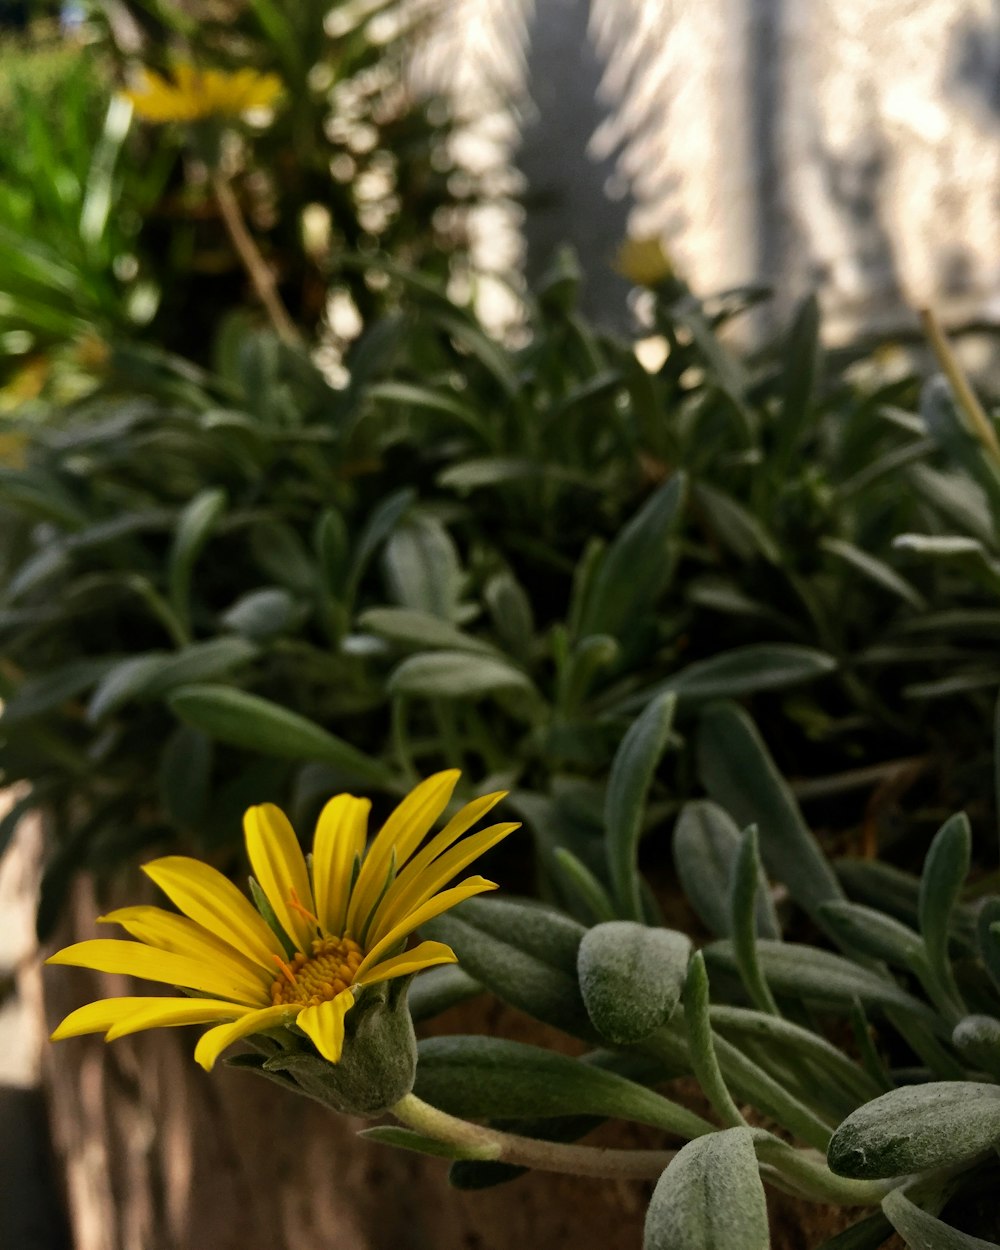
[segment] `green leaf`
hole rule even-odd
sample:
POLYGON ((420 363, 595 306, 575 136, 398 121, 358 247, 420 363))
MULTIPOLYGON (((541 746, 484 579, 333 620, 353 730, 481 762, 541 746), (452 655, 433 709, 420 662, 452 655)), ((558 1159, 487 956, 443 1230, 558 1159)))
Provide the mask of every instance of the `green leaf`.
POLYGON ((264 698, 231 687, 205 684, 183 687, 170 694, 167 701, 171 709, 181 720, 217 740, 249 750, 279 757, 325 762, 349 776, 381 788, 396 789, 394 778, 387 768, 309 720, 264 698))
POLYGON ((460 401, 454 395, 409 383, 392 380, 378 383, 368 388, 366 394, 369 399, 386 401, 394 406, 407 405, 439 413, 454 419, 483 437, 488 437, 489 433, 478 411, 473 407, 460 401))
POLYGON ((165 658, 160 666, 151 676, 142 692, 145 697, 154 697, 181 685, 203 681, 223 675, 255 658, 259 652, 256 646, 242 638, 222 637, 192 644, 165 658))
POLYGON ((784 1055, 797 1054, 829 1072, 838 1086, 853 1100, 852 1106, 878 1096, 884 1087, 877 1085, 868 1074, 837 1047, 818 1034, 774 1015, 740 1007, 716 1004, 709 1008, 711 1026, 722 1035, 746 1039, 758 1039, 784 1055))
POLYGON ((95 684, 120 662, 118 657, 87 658, 71 661, 47 672, 29 678, 20 684, 13 695, 4 703, 0 726, 0 731, 7 731, 18 724, 57 709, 95 684))
POLYGON ((815 294, 809 294, 800 305, 784 346, 784 365, 781 382, 781 409, 775 424, 775 445, 768 461, 774 480, 781 479, 806 434, 822 363, 819 307, 815 294))
POLYGON ((489 1159, 495 1157, 496 1147, 491 1145, 478 1148, 457 1145, 436 1140, 398 1126, 387 1125, 358 1130, 358 1136, 374 1142, 412 1151, 426 1155, 454 1160, 489 1159))
POLYGON ((645 504, 625 526, 601 557, 587 591, 585 605, 575 631, 577 636, 608 634, 623 640, 633 632, 635 623, 651 610, 668 584, 672 571, 671 539, 678 523, 687 481, 682 473, 676 473, 645 504))
POLYGON ((105 677, 94 692, 87 710, 87 719, 93 723, 117 710, 129 700, 154 698, 178 686, 220 676, 257 656, 257 648, 245 640, 236 638, 219 638, 191 644, 172 654, 155 652, 132 657, 116 665, 105 677))
POLYGON ((829 929, 833 932, 843 948, 856 950, 867 956, 911 971, 921 962, 925 947, 918 933, 896 919, 870 907, 841 900, 836 900, 822 905, 821 911, 829 929))
POLYGON ((680 1151, 658 1180, 647 1212, 643 1250, 768 1250, 770 1244, 765 1193, 760 1179, 751 1130, 744 1128, 730 1128, 692 1141, 680 1151))
POLYGON ((286 587, 296 595, 306 598, 314 594, 320 583, 319 569, 302 539, 292 526, 275 520, 260 521, 252 527, 250 538, 251 551, 258 566, 275 582, 286 587))
POLYGON ((755 914, 762 870, 759 858, 756 826, 749 826, 742 836, 732 876, 730 891, 731 933, 734 954, 741 979, 752 1000, 759 1010, 775 1015, 780 1014, 757 958, 755 914))
POLYGON ((204 815, 207 805, 213 756, 212 742, 200 731, 182 725, 171 736, 164 747, 160 762, 159 777, 160 799, 169 818, 180 828, 189 828, 198 824, 204 815))
POLYGON ((738 1126, 745 1123, 744 1117, 734 1101, 719 1062, 710 1017, 710 987, 703 951, 695 951, 690 959, 682 995, 684 1012, 683 1023, 687 1041, 689 1059, 698 1084, 719 1118, 728 1126, 738 1126))
MULTIPOLYGON (((779 996, 787 995, 812 1003, 828 1006, 834 1003, 847 1008, 857 999, 869 1007, 898 1007, 940 1027, 938 1019, 924 1004, 904 991, 889 978, 828 951, 800 943, 759 940, 757 944, 758 958, 772 991, 779 996)), ((738 970, 731 941, 717 941, 703 949, 708 965, 732 973, 738 970)))
POLYGON ((691 946, 690 939, 676 931, 648 927, 628 921, 612 921, 595 926, 586 933, 579 948, 578 971, 582 995, 590 1018, 600 1034, 615 1044, 624 1045, 639 1043, 668 1020, 680 999, 686 975, 691 946))
POLYGON ((589 1040, 596 1037, 579 990, 577 975, 578 948, 585 931, 584 927, 547 907, 504 900, 471 899, 420 928, 422 932, 451 946, 465 971, 499 997, 544 1022, 589 1040))
POLYGON ((997 990, 1000 991, 1000 898, 993 897, 986 900, 980 908, 977 921, 977 944, 981 958, 997 990))
POLYGON ((388 540, 383 555, 383 565, 391 596, 402 606, 451 622, 457 620, 464 578, 457 550, 448 530, 434 517, 417 513, 395 528, 388 540))
POLYGON ((537 1117, 589 1114, 632 1120, 686 1138, 712 1131, 712 1126, 695 1114, 631 1080, 573 1058, 519 1042, 483 1036, 445 1036, 425 1039, 419 1043, 415 1091, 418 1097, 447 1112, 467 1119, 537 1117))
POLYGON ((822 538, 819 545, 823 550, 849 564, 869 580, 899 598, 918 611, 927 608, 926 600, 913 585, 883 561, 849 542, 835 538, 822 538))
POLYGON ((764 690, 777 689, 810 681, 834 671, 838 664, 830 655, 812 648, 790 644, 752 644, 733 648, 709 659, 689 665, 663 682, 661 688, 674 691, 679 700, 693 702, 722 697, 732 698, 764 690))
POLYGON ((894 1228, 904 1239, 911 1250, 997 1250, 996 1243, 978 1238, 953 1228, 915 1205, 898 1187, 887 1194, 882 1203, 882 1209, 894 1228))
POLYGON ((702 714, 698 739, 698 759, 700 776, 711 798, 727 809, 739 825, 757 824, 760 834, 762 859, 770 875, 786 884, 791 895, 819 924, 821 903, 843 897, 840 886, 820 847, 806 825, 792 793, 778 771, 750 717, 741 709, 732 703, 711 704, 702 714))
POLYGON ((583 862, 566 847, 558 846, 552 852, 553 868, 564 893, 569 898, 568 909, 578 916, 581 907, 589 920, 603 922, 615 919, 615 911, 611 900, 604 886, 583 862))
POLYGON ((835 670, 838 664, 830 655, 812 648, 790 644, 750 644, 732 648, 708 659, 695 662, 654 685, 629 696, 616 705, 616 711, 629 712, 639 710, 653 697, 666 692, 675 692, 682 707, 724 697, 733 698, 771 689, 780 689, 816 679, 835 670))
POLYGON ((225 509, 227 501, 226 492, 218 488, 206 488, 190 501, 179 516, 168 563, 169 600, 174 612, 186 631, 190 633, 190 587, 194 564, 210 536, 212 530, 225 509))
POLYGON ((243 594, 221 615, 221 622, 226 628, 254 642, 265 642, 290 630, 302 622, 304 614, 301 606, 287 589, 280 587, 265 587, 243 594))
POLYGON ((496 649, 486 642, 465 633, 441 617, 410 608, 378 607, 363 611, 358 618, 358 626, 374 633, 390 642, 418 650, 439 649, 470 652, 496 657, 496 649))
POLYGON ((772 536, 756 516, 730 495, 703 482, 692 485, 692 494, 704 517, 704 521, 719 541, 731 550, 744 562, 750 562, 759 556, 776 565, 781 562, 781 552, 772 536))
POLYGON ((87 707, 86 716, 87 721, 94 724, 143 692, 152 678, 169 658, 168 652, 153 652, 134 656, 119 662, 105 675, 95 690, 87 707))
MULTIPOLYGON (((684 893, 699 917, 712 932, 722 937, 731 937, 732 916, 729 905, 734 867, 739 853, 741 836, 735 822, 722 808, 706 799, 685 804, 675 827, 673 839, 674 862, 684 893)), ((761 872, 756 897, 755 930, 758 937, 779 938, 781 933, 766 877, 761 872)))
POLYGON ((505 570, 490 578, 483 589, 483 597, 491 616, 493 625, 501 643, 519 663, 526 663, 530 660, 532 645, 535 635, 535 625, 531 602, 524 589, 509 570, 505 570))
POLYGON ((972 838, 968 818, 964 813, 957 813, 944 823, 934 838, 926 857, 920 883, 919 920, 929 963, 935 981, 951 996, 958 1000, 949 954, 949 931, 953 914, 970 869, 972 838))
POLYGON ((473 654, 466 651, 438 651, 414 655, 403 661, 392 673, 386 685, 390 693, 412 695, 428 698, 476 698, 501 691, 516 691, 538 698, 537 691, 525 673, 499 658, 473 654))
POLYGON ((536 479, 545 479, 564 482, 594 490, 600 489, 598 484, 584 475, 560 465, 547 463, 543 461, 511 457, 491 456, 466 460, 450 465, 438 475, 437 482, 440 486, 461 492, 512 482, 536 479))
POLYGON ((416 492, 410 487, 384 498, 372 512, 356 543, 348 580, 349 600, 353 601, 360 580, 369 562, 377 549, 386 539, 416 499, 416 492))
POLYGON ((943 1081, 893 1089, 854 1111, 837 1129, 829 1145, 828 1162, 834 1173, 858 1179, 882 1179, 942 1167, 954 1168, 992 1150, 1000 1141, 1000 1086, 978 1082, 943 1081))
POLYGON ((641 830, 647 796, 658 764, 669 740, 676 700, 673 695, 667 694, 654 699, 627 732, 613 760, 607 787, 604 811, 606 842, 610 879, 615 900, 623 915, 638 921, 643 919, 641 884, 637 860, 641 830))
POLYGON ((1000 1020, 993 1016, 977 1015, 969 1015, 960 1020, 953 1031, 952 1038, 953 1044, 968 1064, 1000 1078, 1000 1020))

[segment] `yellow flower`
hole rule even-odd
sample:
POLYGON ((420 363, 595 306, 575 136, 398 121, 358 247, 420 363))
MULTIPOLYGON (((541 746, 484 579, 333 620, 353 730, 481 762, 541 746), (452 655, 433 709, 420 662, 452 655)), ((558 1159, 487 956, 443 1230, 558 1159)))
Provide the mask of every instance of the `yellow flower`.
POLYGON ((659 238, 631 238, 624 240, 615 257, 614 266, 617 271, 637 285, 649 287, 655 287, 673 275, 673 265, 659 238))
POLYGON ((345 1016, 366 986, 457 960, 450 946, 426 940, 407 950, 406 941, 419 926, 471 896, 497 887, 478 875, 445 890, 440 888, 519 825, 499 823, 458 841, 505 793, 492 793, 468 803, 421 849, 417 849, 449 802, 460 773, 452 769, 424 780, 398 805, 365 851, 369 801, 345 793, 330 799, 319 816, 309 865, 286 815, 270 803, 248 809, 244 819, 246 849, 256 880, 285 939, 225 876, 199 860, 171 855, 144 866, 144 871, 181 911, 179 915, 154 906, 125 907, 99 919, 120 924, 136 941, 91 939, 57 952, 48 961, 183 986, 201 997, 126 997, 96 1001, 69 1014, 52 1035, 53 1040, 102 1031, 107 1041, 147 1028, 222 1022, 202 1034, 194 1059, 209 1071, 224 1048, 249 1034, 296 1024, 330 1063, 338 1063, 344 1042, 345 1016))
POLYGON ((216 117, 237 117, 251 110, 271 107, 282 93, 282 83, 277 75, 246 68, 231 72, 215 69, 201 69, 185 62, 173 67, 173 82, 150 69, 144 67, 139 87, 123 92, 139 116, 152 123, 191 122, 216 117))

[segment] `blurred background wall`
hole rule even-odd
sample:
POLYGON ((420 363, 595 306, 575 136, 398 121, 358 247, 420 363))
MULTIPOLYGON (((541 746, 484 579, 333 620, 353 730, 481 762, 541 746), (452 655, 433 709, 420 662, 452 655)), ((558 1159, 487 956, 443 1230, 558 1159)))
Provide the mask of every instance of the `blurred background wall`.
MULTIPOLYGON (((1000 149, 1000 5, 994 0, 812 0, 464 0, 447 11, 441 29, 420 59, 419 74, 450 89, 470 123, 468 160, 512 160, 526 207, 526 255, 529 276, 545 268, 556 240, 574 242, 588 274, 590 312, 615 320, 622 315, 627 285, 609 269, 614 239, 661 236, 677 268, 700 293, 764 281, 779 288, 777 313, 814 286, 821 291, 833 335, 899 327, 907 306, 933 298, 953 323, 994 320, 1000 308, 1000 214, 997 197, 1000 149)), ((494 215, 480 223, 480 244, 502 269, 521 246, 510 224, 494 215)))

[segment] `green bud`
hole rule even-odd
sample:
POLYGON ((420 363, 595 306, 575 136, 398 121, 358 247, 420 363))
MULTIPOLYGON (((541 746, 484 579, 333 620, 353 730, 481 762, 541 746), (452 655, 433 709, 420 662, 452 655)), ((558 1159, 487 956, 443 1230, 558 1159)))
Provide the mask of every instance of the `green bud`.
POLYGON ((309 1050, 284 1051, 267 1058, 253 1057, 252 1064, 238 1064, 292 1087, 338 1112, 369 1117, 380 1116, 413 1089, 416 1066, 416 1040, 405 994, 410 979, 406 977, 365 989, 345 1019, 346 1033, 341 1061, 334 1065, 309 1050))

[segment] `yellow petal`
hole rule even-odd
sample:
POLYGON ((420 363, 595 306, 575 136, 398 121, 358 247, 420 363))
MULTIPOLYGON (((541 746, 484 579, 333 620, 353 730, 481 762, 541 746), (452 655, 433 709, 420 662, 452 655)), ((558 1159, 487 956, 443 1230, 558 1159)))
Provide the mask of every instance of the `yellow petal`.
POLYGON ((318 918, 326 933, 338 935, 345 929, 354 859, 364 850, 370 801, 342 793, 334 797, 325 805, 318 819, 313 846, 313 881, 318 918))
POLYGON ((162 858, 144 866, 143 870, 184 914, 268 970, 274 967, 273 955, 285 955, 282 945, 271 929, 242 893, 226 877, 208 865, 189 857, 173 856, 162 858))
POLYGON ((289 1022, 300 1010, 297 1005, 280 1005, 249 1013, 233 1023, 218 1026, 205 1033, 197 1043, 194 1058, 207 1072, 211 1070, 222 1051, 236 1041, 251 1034, 280 1026, 289 1022))
POLYGON ((45 961, 49 964, 77 966, 102 972, 123 974, 184 987, 248 1005, 259 1005, 265 992, 258 986, 251 995, 246 993, 241 985, 226 970, 187 956, 155 949, 142 943, 105 939, 96 939, 75 944, 56 953, 45 961))
POLYGON ((249 808, 244 817, 244 829, 247 852, 255 875, 270 903, 280 924, 302 952, 310 953, 312 940, 316 937, 316 926, 291 905, 294 897, 304 909, 314 913, 315 908, 305 860, 297 838, 285 814, 272 803, 249 808))
POLYGON ((368 969, 378 962, 382 954, 391 949, 422 924, 474 895, 497 888, 495 883, 478 876, 469 879, 457 886, 438 894, 410 913, 383 936, 366 955, 355 974, 355 981, 360 980, 368 969))
POLYGON ((463 806, 446 825, 443 830, 428 842, 399 873, 398 882, 403 883, 422 871, 430 863, 445 851, 507 795, 507 791, 499 791, 478 798, 463 806))
POLYGON ((248 995, 262 994, 269 1000, 269 988, 277 972, 276 965, 268 971, 192 920, 153 906, 133 906, 116 910, 97 919, 99 923, 115 923, 121 925, 129 934, 142 942, 159 949, 191 957, 225 970, 235 983, 239 983, 248 995))
MULTIPOLYGON (((399 880, 391 887, 379 908, 370 931, 369 941, 375 942, 409 912, 432 896, 465 868, 520 826, 519 821, 491 826, 470 836, 426 866, 418 873, 408 873, 405 880, 399 880)), ((418 861, 414 860, 410 867, 415 867, 418 861)))
POLYGON ((374 965, 362 976, 354 980, 357 985, 370 985, 378 982, 411 974, 432 966, 457 962, 457 957, 451 948, 442 942, 426 941, 411 949, 374 965))
POLYGON ((447 805, 460 775, 459 770, 448 770, 432 776, 418 785, 392 812, 374 840, 362 864, 348 912, 348 930, 354 933, 358 924, 368 917, 383 886, 392 853, 395 848, 397 871, 407 862, 447 805))
POLYGON ((51 1034, 51 1041, 97 1032, 107 1032, 106 1041, 140 1029, 209 1022, 220 1019, 230 1019, 251 1010, 229 1002, 198 998, 142 997, 125 996, 91 1003, 70 1013, 51 1034))
POLYGON ((344 1017, 354 1004, 353 995, 349 989, 343 991, 332 1000, 325 1001, 317 1005, 304 1008, 297 1017, 296 1023, 312 1040, 322 1056, 332 1063, 338 1063, 342 1053, 345 1031, 344 1017))

